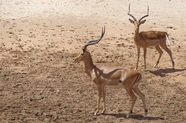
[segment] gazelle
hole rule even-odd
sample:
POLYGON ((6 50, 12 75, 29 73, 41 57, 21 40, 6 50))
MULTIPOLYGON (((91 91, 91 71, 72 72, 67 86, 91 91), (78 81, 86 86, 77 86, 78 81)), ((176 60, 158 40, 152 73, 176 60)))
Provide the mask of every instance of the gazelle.
POLYGON ((170 41, 167 32, 157 31, 147 31, 145 32, 143 31, 139 33, 139 29, 140 25, 145 23, 146 20, 143 20, 144 18, 149 16, 149 8, 148 6, 147 14, 139 19, 139 21, 131 14, 130 13, 130 3, 129 6, 128 15, 132 17, 134 19, 129 19, 130 22, 134 24, 134 31, 135 29, 134 36, 134 40, 137 47, 137 61, 135 69, 138 69, 138 65, 140 54, 140 48, 142 47, 144 51, 144 70, 146 70, 146 57, 147 47, 155 47, 159 54, 159 57, 155 65, 153 66, 155 67, 157 66, 162 55, 163 51, 160 49, 162 48, 168 53, 171 59, 172 63, 172 67, 174 70, 174 62, 172 57, 172 53, 168 48, 166 44, 166 39, 169 43, 170 41))
POLYGON ((121 87, 125 88, 127 92, 130 96, 132 100, 132 103, 129 114, 126 116, 129 117, 132 113, 132 111, 137 98, 135 94, 133 93, 136 93, 142 100, 145 112, 144 117, 146 117, 148 111, 146 106, 145 97, 143 93, 138 89, 138 86, 142 77, 142 75, 137 71, 132 69, 121 67, 109 67, 105 66, 99 67, 99 68, 95 66, 92 60, 91 54, 87 51, 87 46, 93 45, 98 43, 102 38, 103 37, 105 32, 105 28, 103 28, 102 31, 101 37, 97 40, 89 41, 84 45, 82 49, 82 53, 78 55, 78 56, 74 58, 74 62, 83 61, 85 66, 85 71, 92 80, 97 87, 98 91, 97 108, 97 109, 94 114, 95 115, 97 115, 99 111, 101 96, 103 99, 103 108, 102 113, 104 113, 106 109, 105 106, 106 92, 105 90, 106 86, 115 87, 121 87))

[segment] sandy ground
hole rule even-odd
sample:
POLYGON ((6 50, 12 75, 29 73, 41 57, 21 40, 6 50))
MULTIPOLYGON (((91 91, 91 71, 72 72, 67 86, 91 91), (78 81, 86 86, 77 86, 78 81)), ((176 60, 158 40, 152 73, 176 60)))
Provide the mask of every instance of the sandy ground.
POLYGON ((186 1, 180 0, 158 0, 154 1, 146 0, 70 0, 0 0, 0 64, 0 123, 52 123, 79 122, 116 123, 120 122, 131 123, 181 123, 186 122, 186 64, 186 22, 186 1), (150 8, 149 15, 145 24, 141 25, 140 30, 154 30, 165 31, 170 35, 171 43, 168 47, 172 51, 175 64, 175 69, 171 70, 171 62, 168 54, 164 52, 158 67, 152 68, 158 57, 158 52, 152 48, 147 49, 147 67, 148 71, 143 72, 143 52, 141 55, 139 65, 139 70, 142 74, 143 78, 139 87, 141 91, 145 94, 149 111, 147 118, 143 119, 143 109, 141 100, 138 98, 134 109, 134 113, 129 119, 125 118, 131 104, 131 100, 124 89, 120 89, 116 90, 112 89, 107 89, 107 110, 105 115, 94 116, 93 114, 96 108, 96 99, 97 91, 95 86, 84 71, 84 65, 81 63, 73 63, 72 59, 81 51, 81 47, 89 40, 97 39, 100 35, 102 26, 105 26, 106 32, 101 42, 93 46, 88 47, 93 59, 95 65, 99 66, 103 65, 112 66, 118 66, 134 68, 136 63, 136 47, 133 40, 133 25, 128 21, 129 17, 127 14, 129 2, 131 5, 131 13, 138 18, 146 14, 147 6, 150 8))

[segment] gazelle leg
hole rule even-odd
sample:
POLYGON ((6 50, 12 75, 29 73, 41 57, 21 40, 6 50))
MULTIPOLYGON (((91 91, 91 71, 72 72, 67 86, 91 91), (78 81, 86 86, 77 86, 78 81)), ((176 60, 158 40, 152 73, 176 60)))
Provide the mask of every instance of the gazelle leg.
POLYGON ((139 69, 138 68, 139 59, 140 55, 140 49, 141 48, 137 47, 137 60, 135 70, 139 69))
POLYGON ((94 115, 98 115, 97 114, 99 111, 100 104, 101 94, 101 87, 99 86, 97 86, 98 90, 97 105, 97 109, 94 114, 94 115))
POLYGON ((146 105, 145 99, 145 95, 139 90, 137 86, 136 86, 134 87, 133 88, 134 92, 138 95, 139 95, 142 100, 144 108, 145 114, 144 112, 144 116, 145 118, 148 112, 146 105))
POLYGON ((132 99, 132 102, 130 110, 127 116, 126 115, 127 119, 133 112, 132 111, 135 103, 137 99, 137 98, 132 90, 133 89, 128 89, 126 88, 127 93, 129 94, 132 99))
POLYGON ((106 110, 106 106, 105 105, 106 93, 104 85, 102 88, 103 100, 103 108, 102 113, 103 115, 106 110))
POLYGON ((146 54, 147 50, 148 49, 144 48, 144 71, 146 71, 146 54))
POLYGON ((144 116, 145 118, 148 112, 146 105, 145 99, 145 95, 139 90, 138 86, 140 81, 142 77, 140 74, 136 80, 135 84, 134 84, 132 89, 133 89, 134 92, 138 95, 139 95, 142 100, 144 108, 145 113, 144 116))
POLYGON ((165 45, 161 45, 161 46, 169 55, 171 59, 172 63, 172 69, 174 69, 174 66, 175 64, 173 60, 172 53, 167 47, 166 44, 165 45))
POLYGON ((163 52, 160 48, 158 44, 156 47, 155 45, 155 47, 159 54, 159 57, 155 65, 154 64, 154 68, 155 66, 156 68, 159 63, 159 61, 163 53, 163 52))

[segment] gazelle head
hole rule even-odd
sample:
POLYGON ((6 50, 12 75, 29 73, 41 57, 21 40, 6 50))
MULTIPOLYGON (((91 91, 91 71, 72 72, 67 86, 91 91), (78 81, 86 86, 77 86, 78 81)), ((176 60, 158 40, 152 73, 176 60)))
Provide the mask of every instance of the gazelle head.
POLYGON ((77 56, 73 58, 74 62, 85 61, 83 60, 87 59, 87 57, 91 54, 86 50, 82 50, 82 52, 77 56))
POLYGON ((96 40, 89 41, 82 47, 82 51, 79 55, 74 58, 73 57, 74 62, 85 61, 87 58, 88 56, 89 58, 90 54, 87 50, 87 48, 86 50, 87 46, 96 44, 101 40, 105 33, 105 28, 106 27, 102 28, 102 33, 100 38, 96 40))
POLYGON ((134 20, 130 19, 128 20, 135 25, 134 26, 135 31, 139 31, 139 27, 140 25, 145 23, 146 20, 143 20, 144 18, 149 16, 149 5, 147 9, 147 14, 142 17, 137 21, 137 19, 131 14, 130 13, 130 5, 129 3, 129 8, 128 15, 132 17, 133 19, 134 20))

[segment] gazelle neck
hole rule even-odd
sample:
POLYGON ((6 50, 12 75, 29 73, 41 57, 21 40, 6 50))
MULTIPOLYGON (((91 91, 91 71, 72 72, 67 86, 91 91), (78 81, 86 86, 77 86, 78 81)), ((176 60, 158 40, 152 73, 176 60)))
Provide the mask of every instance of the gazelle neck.
POLYGON ((91 55, 90 56, 89 52, 85 60, 84 59, 85 71, 91 78, 91 74, 92 70, 96 68, 96 67, 93 63, 91 55))
POLYGON ((135 28, 134 33, 134 40, 137 45, 139 43, 137 42, 141 39, 139 39, 140 37, 139 32, 139 28, 137 31, 135 28))

